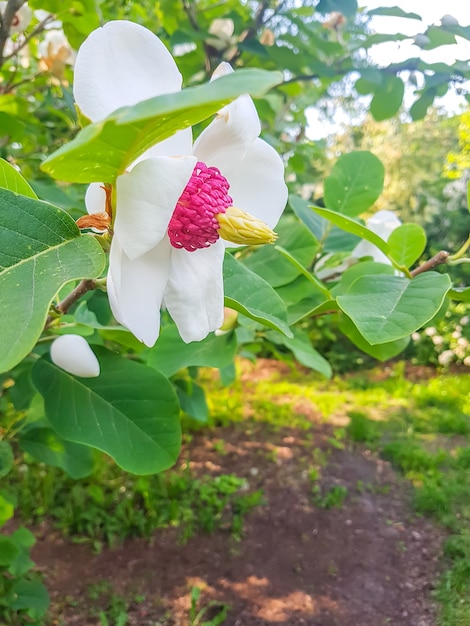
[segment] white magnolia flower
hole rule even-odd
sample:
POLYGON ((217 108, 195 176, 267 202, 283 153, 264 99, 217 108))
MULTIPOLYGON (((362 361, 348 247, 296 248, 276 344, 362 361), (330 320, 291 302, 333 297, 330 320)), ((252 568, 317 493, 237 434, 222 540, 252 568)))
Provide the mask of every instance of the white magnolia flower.
MULTIPOLYGON (((271 228, 275 226, 286 204, 287 190, 283 178, 284 169, 281 159, 271 146, 259 138, 261 127, 253 102, 248 96, 242 96, 219 112, 218 116, 202 133, 193 146, 191 128, 186 129, 151 148, 117 180, 113 232, 107 281, 110 304, 115 318, 149 347, 158 339, 161 305, 167 308, 185 342, 200 340, 223 323, 223 285, 222 268, 225 246, 219 235, 224 235, 225 225, 220 226, 232 204, 262 220, 271 228)), ((74 91, 77 104, 84 115, 96 123, 117 109, 160 95, 180 91, 182 79, 173 58, 160 40, 147 29, 128 21, 113 21, 91 33, 78 52, 75 68, 74 91)), ((106 204, 105 191, 97 184, 90 187, 86 199, 88 213, 103 213, 106 204)), ((217 77, 233 70, 226 63, 216 71, 217 77)))
POLYGON ((73 334, 61 335, 53 341, 51 345, 50 351, 52 362, 67 372, 76 376, 89 378, 99 376, 100 372, 100 366, 96 356, 85 339, 81 336, 73 334))
MULTIPOLYGON (((393 231, 402 224, 398 217, 392 211, 384 210, 380 210, 366 222, 367 228, 380 237, 386 242, 393 231)), ((363 239, 352 251, 352 256, 356 258, 371 257, 375 262, 387 264, 391 264, 386 255, 373 244, 363 239)))
MULTIPOLYGON (((27 3, 24 3, 16 12, 11 23, 9 31, 10 35, 17 33, 22 33, 29 25, 31 21, 33 13, 27 3)), ((0 14, 3 16, 5 10, 7 5, 7 0, 0 0, 0 14)))

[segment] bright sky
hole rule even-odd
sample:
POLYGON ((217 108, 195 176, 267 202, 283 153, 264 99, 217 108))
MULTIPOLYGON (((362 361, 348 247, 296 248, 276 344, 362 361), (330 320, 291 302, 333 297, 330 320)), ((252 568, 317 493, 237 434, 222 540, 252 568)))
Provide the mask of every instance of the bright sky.
MULTIPOLYGON (((399 62, 408 58, 419 56, 427 62, 432 63, 441 61, 451 64, 456 60, 470 61, 470 41, 457 36, 457 44, 453 45, 441 46, 437 49, 426 51, 415 45, 412 38, 419 33, 424 33, 429 25, 433 24, 440 25, 441 18, 446 14, 455 17, 462 26, 470 25, 470 0, 359 0, 359 5, 368 9, 372 9, 381 6, 398 6, 407 12, 414 12, 422 16, 422 21, 404 18, 396 18, 388 16, 374 16, 371 26, 377 33, 401 33, 410 36, 410 39, 397 42, 388 42, 370 48, 369 55, 377 64, 385 66, 393 62, 399 62)), ((319 139, 336 131, 335 125, 326 125, 320 122, 316 110, 308 111, 309 126, 308 135, 311 139, 319 139)), ((449 110, 457 112, 465 101, 462 97, 458 97, 452 89, 446 96, 435 100, 436 104, 443 106, 449 110)), ((349 122, 342 113, 338 111, 337 124, 349 122)), ((411 92, 405 95, 405 103, 410 104, 414 99, 411 92)))

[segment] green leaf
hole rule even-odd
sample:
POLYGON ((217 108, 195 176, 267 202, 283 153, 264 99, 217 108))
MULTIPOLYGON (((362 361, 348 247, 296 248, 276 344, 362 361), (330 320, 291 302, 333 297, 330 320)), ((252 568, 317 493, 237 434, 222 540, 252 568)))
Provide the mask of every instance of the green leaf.
POLYGON ((206 119, 240 95, 248 93, 254 96, 262 96, 268 90, 282 81, 282 74, 258 69, 243 69, 200 86, 188 88, 176 93, 159 96, 139 103, 133 106, 121 108, 103 121, 88 125, 72 141, 61 148, 52 155, 41 165, 42 169, 53 177, 71 182, 111 182, 150 147, 181 130, 206 119))
POLYGON ((356 264, 346 270, 342 275, 340 280, 337 285, 334 286, 331 291, 332 295, 335 296, 346 293, 354 281, 355 282, 360 277, 369 275, 380 274, 394 275, 394 270, 392 266, 372 261, 364 261, 356 264))
POLYGON ((393 117, 399 110, 403 101, 404 91, 404 83, 399 77, 392 75, 384 74, 382 84, 375 90, 370 107, 370 111, 375 120, 380 121, 393 117))
POLYGON ((367 151, 356 151, 341 156, 334 166, 330 175, 325 179, 324 188, 324 203, 331 210, 351 216, 356 216, 364 212, 375 202, 382 192, 384 180, 384 168, 382 162, 374 155, 367 151))
POLYGON ((341 314, 340 317, 339 327, 342 333, 358 348, 370 356, 380 361, 385 361, 395 357, 402 352, 408 345, 410 338, 409 336, 390 342, 373 345, 367 342, 365 338, 360 333, 348 316, 341 314))
POLYGON ((320 13, 324 13, 339 12, 343 14, 348 17, 354 17, 358 9, 358 5, 357 0, 320 0, 315 10, 320 13))
POLYGON ((426 89, 422 94, 413 104, 410 109, 410 114, 413 121, 419 120, 425 117, 428 109, 433 103, 436 95, 436 89, 426 89))
POLYGON ((383 239, 355 220, 340 213, 323 208, 314 206, 313 210, 330 221, 343 230, 355 235, 372 243, 378 247, 382 252, 388 256, 390 255, 390 249, 387 243, 383 239))
POLYGON ((191 418, 202 424, 207 423, 209 418, 209 410, 206 399, 204 389, 192 380, 180 380, 176 382, 176 390, 183 412, 191 418))
POLYGON ((13 451, 11 446, 8 442, 4 440, 0 440, 0 479, 8 475, 13 465, 14 459, 13 451))
POLYGON ((0 490, 0 527, 4 525, 7 521, 13 517, 15 508, 17 501, 15 495, 5 490, 0 490))
POLYGON ((430 26, 424 34, 429 38, 430 42, 422 46, 424 50, 430 50, 442 46, 447 45, 451 45, 456 43, 455 35, 437 26, 430 26))
POLYGON ((347 293, 337 297, 338 305, 350 318, 366 341, 373 345, 391 342, 405 337, 420 328, 434 316, 441 306, 451 283, 448 275, 435 272, 428 272, 419 275, 411 280, 397 276, 364 276, 355 281, 347 293))
POLYGON ((18 555, 20 551, 18 547, 14 541, 9 537, 0 535, 0 567, 7 567, 15 560, 18 555))
POLYGON ((236 353, 237 343, 234 333, 217 336, 212 333, 200 342, 184 343, 179 334, 175 325, 169 324, 162 328, 161 334, 156 344, 147 354, 146 361, 148 365, 158 370, 166 376, 171 377, 180 370, 187 367, 200 366, 223 368, 231 363, 236 353))
POLYGON ((27 529, 22 526, 11 535, 11 538, 15 543, 20 551, 14 561, 8 566, 8 571, 12 576, 17 577, 22 576, 34 567, 34 563, 30 558, 30 549, 36 542, 34 535, 27 529))
POLYGON ((287 311, 283 301, 270 285, 239 262, 231 254, 226 254, 224 262, 224 277, 225 305, 268 327, 279 331, 290 338, 292 334, 287 322, 287 311))
POLYGON ((416 224, 402 224, 391 233, 387 242, 390 250, 390 254, 397 263, 404 266, 409 267, 415 263, 425 250, 427 240, 425 232, 423 228, 416 224))
POLYGON ((94 462, 92 453, 89 447, 66 441, 61 438, 50 428, 41 427, 39 428, 31 428, 20 435, 19 444, 21 449, 28 453, 36 459, 43 463, 63 469, 68 475, 74 479, 79 479, 89 475, 93 472, 94 462))
POLYGON ((310 230, 317 240, 319 240, 323 237, 327 223, 321 218, 313 212, 309 202, 298 196, 290 193, 289 198, 289 204, 294 212, 307 228, 310 230))
MULTIPOLYGON (((266 245, 260 247, 251 253, 244 261, 244 266, 262 278, 273 287, 277 287, 289 283, 299 275, 299 270, 287 260, 281 256, 274 246, 266 245)), ((276 229, 279 236, 276 243, 287 251, 304 267, 310 266, 315 256, 318 244, 311 232, 293 216, 283 216, 276 229)))
POLYGON ((24 177, 9 163, 0 157, 0 187, 25 196, 37 199, 37 196, 24 177))
POLYGON ((463 302, 470 303, 470 287, 462 288, 457 288, 453 287, 455 288, 450 289, 447 295, 451 299, 459 302, 463 302))
POLYGON ((54 430, 64 439, 96 448, 110 455, 121 468, 136 474, 148 474, 162 471, 175 463, 180 449, 181 435, 179 420, 179 406, 173 386, 162 374, 147 366, 121 357, 99 346, 93 346, 101 367, 101 376, 94 378, 80 378, 70 375, 53 364, 45 357, 36 362, 32 371, 33 382, 45 400, 46 416, 54 430))
POLYGON ((408 12, 397 6, 392 7, 379 7, 375 9, 367 11, 368 15, 373 16, 386 16, 399 17, 418 20, 422 20, 421 16, 416 13, 408 12))
POLYGON ((30 352, 44 328, 49 307, 54 296, 65 283, 82 278, 95 278, 104 270, 105 258, 101 247, 91 235, 82 235, 73 220, 63 211, 45 203, 0 189, 0 234, 3 242, 0 251, 0 292, 2 296, 0 306, 1 350, 0 357, 0 371, 9 370, 30 352))
POLYGON ((285 337, 277 333, 269 333, 267 338, 275 344, 282 344, 292 352, 296 360, 303 365, 312 369, 320 373, 327 378, 331 378, 332 372, 331 367, 327 360, 318 352, 313 347, 307 334, 299 329, 294 329, 294 336, 290 338, 285 337))
POLYGON ((45 613, 49 606, 49 595, 44 585, 40 581, 23 580, 19 579, 13 583, 12 588, 15 597, 11 605, 12 609, 17 611, 22 610, 33 610, 37 616, 45 613))

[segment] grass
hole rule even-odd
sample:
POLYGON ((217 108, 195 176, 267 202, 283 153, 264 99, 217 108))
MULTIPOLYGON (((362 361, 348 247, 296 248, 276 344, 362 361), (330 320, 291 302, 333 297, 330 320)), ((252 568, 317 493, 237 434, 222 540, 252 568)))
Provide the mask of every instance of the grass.
POLYGON ((106 545, 111 546, 130 536, 148 536, 157 528, 179 527, 181 540, 185 541, 195 533, 201 531, 210 533, 221 527, 228 528, 235 539, 240 539, 243 531, 243 519, 249 511, 263 502, 261 491, 252 492, 246 491, 246 480, 231 474, 198 478, 187 469, 176 468, 163 474, 152 476, 133 476, 125 473, 101 456, 96 473, 86 479, 74 481, 66 477, 62 471, 49 466, 47 475, 37 463, 25 463, 11 475, 10 488, 17 494, 19 515, 30 523, 38 524, 47 517, 58 528, 78 542, 90 542, 97 553, 106 545))

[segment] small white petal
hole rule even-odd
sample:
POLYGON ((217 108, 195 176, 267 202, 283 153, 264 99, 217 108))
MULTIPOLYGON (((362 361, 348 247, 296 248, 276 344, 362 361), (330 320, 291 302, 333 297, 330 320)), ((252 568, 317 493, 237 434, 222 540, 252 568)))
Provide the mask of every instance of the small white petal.
POLYGON ((67 334, 59 337, 54 340, 51 345, 50 352, 53 363, 67 372, 77 376, 87 378, 100 376, 100 366, 96 356, 83 336, 72 334, 67 334))
POLYGON ((154 345, 159 335, 160 321, 160 308, 169 273, 170 257, 170 242, 165 238, 156 248, 134 260, 130 260, 122 249, 115 235, 111 245, 109 267, 107 280, 108 296, 113 314, 117 321, 127 328, 141 341, 149 347, 154 345))
MULTIPOLYGON (((248 95, 242 95, 233 102, 220 110, 215 120, 201 133, 194 146, 194 152, 200 160, 209 165, 215 165, 220 153, 229 148, 234 160, 242 158, 250 145, 259 135, 261 131, 261 124, 254 103, 248 95)), ((222 63, 214 72, 212 80, 217 79, 234 71, 228 63, 222 63)))
POLYGON ((164 298, 164 302, 170 314, 177 326, 183 341, 187 343, 204 339, 208 334, 221 326, 224 318, 224 301, 222 268, 225 248, 223 242, 219 239, 216 243, 207 248, 189 252, 172 248, 171 253, 171 267, 170 276, 164 298))
POLYGON ((128 21, 112 21, 92 32, 81 46, 76 58, 74 81, 74 95, 78 106, 84 115, 94 121, 102 120, 120 107, 131 105, 159 95, 176 92, 181 89, 181 75, 170 53, 158 37, 142 26, 128 21))
POLYGON ((196 164, 196 158, 192 156, 184 157, 158 157, 144 160, 136 165, 130 172, 118 177, 116 185, 117 202, 114 232, 127 256, 132 260, 146 253, 154 247, 166 236, 168 224, 175 209, 177 202, 189 180, 196 164))

